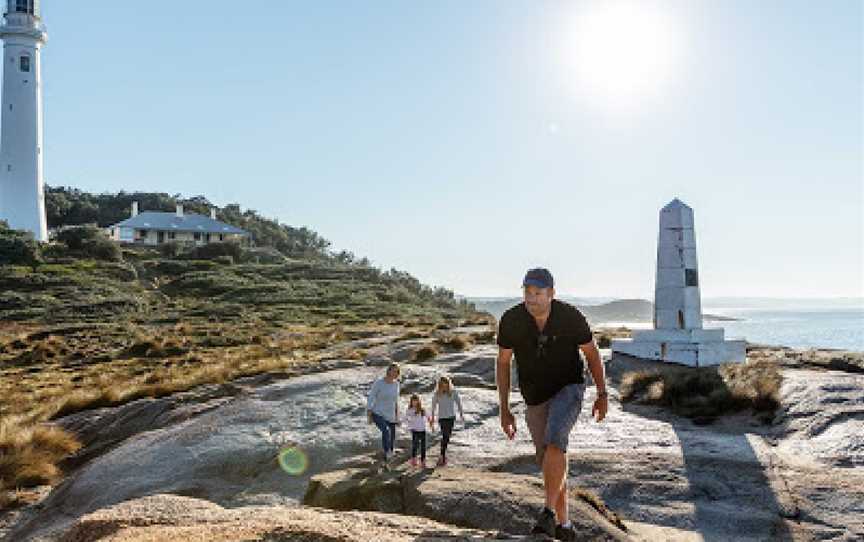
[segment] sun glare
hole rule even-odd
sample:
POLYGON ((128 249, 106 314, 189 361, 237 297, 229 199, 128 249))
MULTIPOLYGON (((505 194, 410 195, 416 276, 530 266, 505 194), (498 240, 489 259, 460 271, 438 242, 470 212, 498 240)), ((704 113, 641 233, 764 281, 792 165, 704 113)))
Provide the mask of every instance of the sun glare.
POLYGON ((588 3, 575 17, 569 28, 565 55, 570 83, 578 95, 593 102, 608 106, 634 107, 646 100, 661 99, 672 80, 681 54, 680 37, 672 16, 654 2, 609 2, 588 3))

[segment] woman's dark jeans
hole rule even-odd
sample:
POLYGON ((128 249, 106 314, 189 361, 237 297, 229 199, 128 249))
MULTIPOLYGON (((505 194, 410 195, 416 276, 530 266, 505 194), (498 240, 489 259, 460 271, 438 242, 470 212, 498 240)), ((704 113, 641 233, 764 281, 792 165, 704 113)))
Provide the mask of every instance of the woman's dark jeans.
POLYGON ((442 433, 441 446, 441 457, 446 457, 446 452, 452 433, 455 421, 455 418, 439 418, 439 425, 442 433))
POLYGON ((426 431, 412 431, 412 453, 411 457, 414 458, 416 457, 419 449, 422 461, 426 460, 426 431))
POLYGON ((375 424, 381 432, 382 436, 382 448, 385 453, 392 453, 395 446, 395 439, 396 423, 390 422, 376 413, 372 413, 372 417, 375 424))

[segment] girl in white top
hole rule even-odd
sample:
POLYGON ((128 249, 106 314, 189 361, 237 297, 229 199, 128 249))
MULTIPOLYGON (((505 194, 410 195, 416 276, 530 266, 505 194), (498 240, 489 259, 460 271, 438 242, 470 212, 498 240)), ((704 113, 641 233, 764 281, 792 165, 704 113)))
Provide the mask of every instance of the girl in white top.
POLYGON ((436 410, 440 409, 439 412, 439 425, 442 433, 441 444, 441 452, 437 465, 442 466, 447 464, 446 452, 452 433, 455 422, 455 418, 456 408, 458 408, 460 419, 464 425, 464 414, 461 399, 454 387, 451 380, 448 376, 441 376, 438 381, 432 402, 431 410, 430 425, 434 424, 436 410))
POLYGON ((426 468, 426 433, 425 426, 427 419, 425 410, 422 406, 421 401, 418 395, 415 394, 410 397, 409 404, 404 416, 403 423, 411 430, 412 436, 412 444, 411 465, 416 467, 418 448, 421 456, 421 467, 426 468))

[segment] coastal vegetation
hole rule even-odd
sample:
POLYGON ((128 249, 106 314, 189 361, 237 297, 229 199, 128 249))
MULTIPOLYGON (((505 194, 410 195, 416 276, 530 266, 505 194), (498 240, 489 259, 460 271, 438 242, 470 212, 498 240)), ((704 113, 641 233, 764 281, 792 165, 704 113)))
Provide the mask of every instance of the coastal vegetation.
POLYGON ((197 247, 172 244, 157 247, 121 246, 106 238, 100 227, 126 218, 131 200, 142 202, 142 210, 172 210, 176 201, 203 213, 210 204, 203 198, 182 199, 161 194, 90 195, 73 189, 48 189, 49 220, 56 233, 51 244, 36 243, 27 235, 0 224, 0 485, 6 488, 25 487, 57 481, 60 461, 79 447, 74 438, 50 421, 86 409, 118 405, 144 397, 162 397, 206 384, 221 384, 240 377, 258 374, 288 375, 303 367, 328 359, 363 360, 362 339, 397 342, 407 337, 433 337, 437 340, 417 353, 420 358, 441 350, 461 350, 475 341, 492 339, 491 318, 444 288, 428 287, 409 274, 395 269, 381 270, 347 252, 331 253, 328 242, 311 230, 287 226, 230 205, 220 211, 220 219, 253 232, 255 243, 251 248, 226 242, 197 247), (451 331, 465 324, 479 326, 477 334, 451 331))
POLYGON ((651 369, 626 372, 621 379, 620 393, 622 402, 636 402, 664 407, 679 415, 693 419, 696 423, 710 423, 720 416, 749 410, 769 424, 779 404, 779 393, 782 380, 777 364, 769 360, 743 364, 725 364, 717 366, 694 368, 661 363, 651 369))

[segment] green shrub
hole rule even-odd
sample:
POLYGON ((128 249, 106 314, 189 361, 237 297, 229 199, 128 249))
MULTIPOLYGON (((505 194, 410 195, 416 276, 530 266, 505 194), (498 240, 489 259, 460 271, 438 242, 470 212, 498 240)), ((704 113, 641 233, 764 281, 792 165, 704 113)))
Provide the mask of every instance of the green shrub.
POLYGON ((5 227, 5 223, 0 223, 0 265, 20 265, 33 266, 42 261, 41 245, 33 239, 32 235, 27 232, 9 229, 5 227))
POLYGON ((175 241, 168 241, 158 246, 158 250, 160 255, 166 258, 175 258, 179 256, 183 253, 183 248, 182 244, 175 241))
POLYGON ((233 242, 216 242, 194 247, 187 256, 189 259, 214 260, 220 257, 227 256, 232 257, 232 262, 236 262, 241 260, 243 249, 239 243, 233 242))
POLYGON ((254 248, 243 250, 243 262, 246 263, 269 264, 282 264, 286 263, 287 259, 284 255, 274 248, 268 247, 256 247, 254 248))
POLYGON ((81 256, 106 261, 122 261, 122 252, 118 244, 106 237, 102 230, 93 225, 85 225, 63 228, 56 235, 56 240, 64 244, 71 251, 81 256))
POLYGON ((86 242, 105 237, 95 225, 83 225, 63 228, 56 233, 56 240, 66 245, 69 249, 76 250, 83 250, 86 242))
POLYGON ((95 259, 105 261, 122 261, 122 252, 118 244, 106 238, 102 237, 86 242, 83 253, 95 259))

